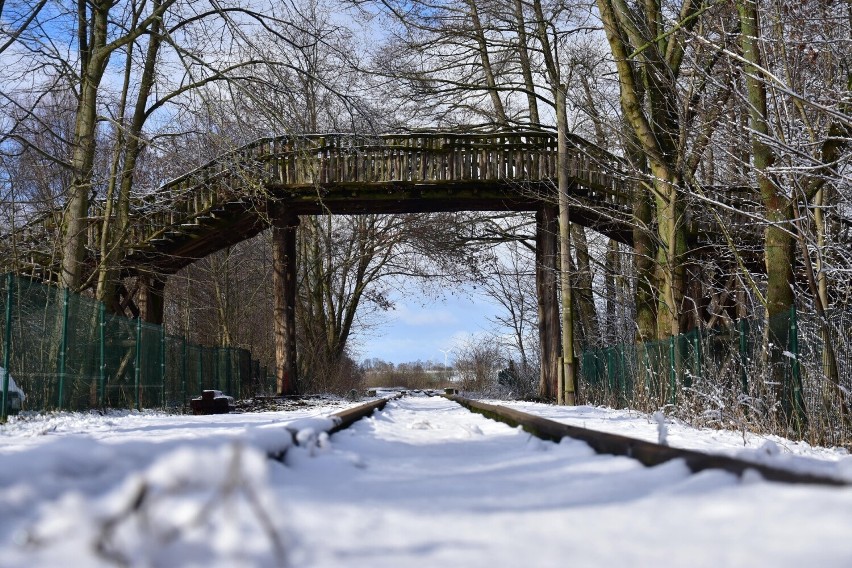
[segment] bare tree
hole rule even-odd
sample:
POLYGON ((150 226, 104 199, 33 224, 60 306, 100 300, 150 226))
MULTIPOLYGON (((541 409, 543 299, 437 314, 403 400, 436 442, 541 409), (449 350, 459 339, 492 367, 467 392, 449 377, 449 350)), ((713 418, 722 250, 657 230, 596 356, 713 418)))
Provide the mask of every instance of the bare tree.
POLYGON ((508 241, 496 250, 494 255, 486 265, 482 283, 483 291, 501 306, 502 313, 494 316, 493 323, 497 326, 496 335, 508 331, 506 339, 500 343, 509 351, 517 353, 520 368, 518 372, 525 376, 529 376, 537 365, 530 355, 538 352, 536 335, 537 313, 535 282, 535 247, 526 240, 508 241))

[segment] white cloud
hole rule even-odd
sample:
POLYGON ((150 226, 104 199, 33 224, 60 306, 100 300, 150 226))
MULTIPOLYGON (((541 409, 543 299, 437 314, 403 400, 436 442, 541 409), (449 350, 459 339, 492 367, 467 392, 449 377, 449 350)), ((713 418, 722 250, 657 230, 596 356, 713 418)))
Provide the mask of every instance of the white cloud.
POLYGON ((393 311, 394 318, 401 323, 411 326, 421 326, 452 325, 459 323, 458 318, 451 311, 444 309, 416 308, 412 309, 409 305, 402 303, 397 303, 393 311))

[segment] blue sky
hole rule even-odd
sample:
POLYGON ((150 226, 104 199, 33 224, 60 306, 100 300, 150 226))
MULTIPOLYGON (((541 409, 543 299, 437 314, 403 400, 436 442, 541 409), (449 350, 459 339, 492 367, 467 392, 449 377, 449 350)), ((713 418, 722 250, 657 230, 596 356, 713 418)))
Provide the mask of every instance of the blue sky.
MULTIPOLYGON (((492 327, 488 318, 499 312, 499 307, 480 295, 460 291, 435 301, 413 292, 410 296, 400 295, 394 298, 395 310, 382 315, 383 323, 357 337, 354 346, 357 352, 356 359, 376 358, 395 363, 430 360, 443 363, 445 355, 440 351, 451 349, 472 335, 483 334, 492 327)), ((453 356, 450 352, 447 362, 452 363, 453 356)))

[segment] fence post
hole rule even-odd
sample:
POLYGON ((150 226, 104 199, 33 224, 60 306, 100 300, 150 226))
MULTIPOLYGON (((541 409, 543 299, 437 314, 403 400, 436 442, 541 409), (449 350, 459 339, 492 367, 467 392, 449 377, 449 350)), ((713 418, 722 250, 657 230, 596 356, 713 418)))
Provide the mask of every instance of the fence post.
POLYGON ((216 390, 222 390, 221 377, 221 362, 222 348, 212 348, 215 355, 214 358, 214 365, 215 373, 214 382, 216 390))
POLYGON ((700 380, 701 376, 702 368, 701 336, 701 331, 700 327, 696 329, 696 333, 694 339, 694 348, 695 358, 694 377, 700 380))
POLYGON ((677 378, 675 364, 675 336, 671 336, 669 339, 670 371, 670 391, 669 404, 675 404, 675 392, 677 384, 677 378))
POLYGON ((136 350, 134 379, 135 383, 134 388, 136 399, 136 406, 137 410, 141 410, 141 362, 142 340, 142 321, 141 317, 137 317, 136 336, 136 350))
POLYGON ((226 354, 226 374, 227 394, 233 396, 236 394, 233 392, 232 383, 232 357, 233 355, 231 347, 227 347, 225 352, 226 354))
POLYGON ((198 358, 197 381, 198 395, 201 396, 203 389, 203 348, 204 347, 198 346, 198 358))
POLYGON ((746 369, 747 351, 746 331, 747 321, 743 318, 739 320, 739 342, 741 378, 742 390, 744 394, 748 394, 748 382, 746 369))
POLYGON ((105 386, 106 372, 105 349, 105 328, 106 324, 105 317, 105 304, 99 303, 99 314, 98 312, 99 326, 99 389, 98 404, 102 409, 105 405, 105 386))
POLYGON ((63 288, 63 311, 62 330, 60 342, 59 365, 58 408, 61 411, 64 397, 64 386, 66 370, 67 331, 68 326, 69 304, 69 296, 70 292, 68 288, 63 288))
POLYGON ((10 379, 11 327, 12 318, 13 284, 13 276, 11 272, 6 275, 6 294, 4 344, 3 369, 4 371, 2 385, 2 411, 0 411, 0 422, 6 423, 8 412, 8 395, 10 379))
POLYGON ((187 389, 188 362, 187 345, 186 337, 182 336, 182 359, 181 382, 182 396, 184 412, 186 411, 187 389))
POLYGON ((592 365, 590 365, 592 371, 590 374, 593 378, 594 384, 597 386, 602 383, 601 377, 601 373, 599 367, 598 354, 596 350, 592 349, 585 352, 585 354, 590 355, 592 359, 592 365))
POLYGON ((795 305, 792 305, 790 309, 790 328, 789 332, 790 340, 790 350, 794 356, 791 365, 791 371, 793 383, 793 400, 794 410, 797 422, 800 426, 804 424, 805 420, 805 413, 802 395, 802 386, 799 357, 797 313, 795 305))
POLYGON ((606 354, 607 376, 607 385, 612 392, 617 391, 617 383, 616 370, 613 355, 612 348, 608 348, 603 352, 606 354))
POLYGON ((161 405, 164 409, 166 406, 166 344, 165 325, 160 325, 160 362, 161 384, 161 405))

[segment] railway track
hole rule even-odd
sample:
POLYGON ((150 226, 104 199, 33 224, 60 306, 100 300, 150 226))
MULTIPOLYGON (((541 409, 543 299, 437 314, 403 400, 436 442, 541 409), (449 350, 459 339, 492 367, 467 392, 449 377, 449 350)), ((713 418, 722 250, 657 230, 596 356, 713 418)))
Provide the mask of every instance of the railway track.
MULTIPOLYGON (((54 417, 7 426, 0 440, 0 544, 4 567, 63 566, 73 557, 75 566, 163 566, 340 568, 563 566, 790 566, 848 567, 852 554, 848 528, 852 523, 852 492, 846 483, 852 458, 821 462, 806 474, 758 463, 673 448, 562 424, 509 408, 456 397, 410 395, 381 398, 328 415, 336 409, 203 416, 155 415, 54 417)), ((671 433, 687 443, 704 443, 686 432, 671 433)), ((629 431, 644 424, 625 423, 629 431)))
MULTIPOLYGON (((636 460, 645 466, 651 467, 675 460, 682 460, 692 473, 715 469, 728 472, 741 477, 748 472, 755 472, 768 481, 792 484, 810 484, 839 487, 844 487, 852 485, 848 480, 806 471, 797 471, 724 455, 706 453, 688 449, 678 448, 619 435, 565 424, 507 407, 485 403, 457 395, 428 393, 432 396, 442 396, 473 412, 523 430, 543 440, 559 443, 564 437, 584 442, 598 454, 625 456, 636 460)), ((341 411, 331 416, 334 426, 327 431, 329 435, 348 428, 359 420, 382 410, 389 401, 405 395, 401 393, 395 396, 383 398, 341 411)))

